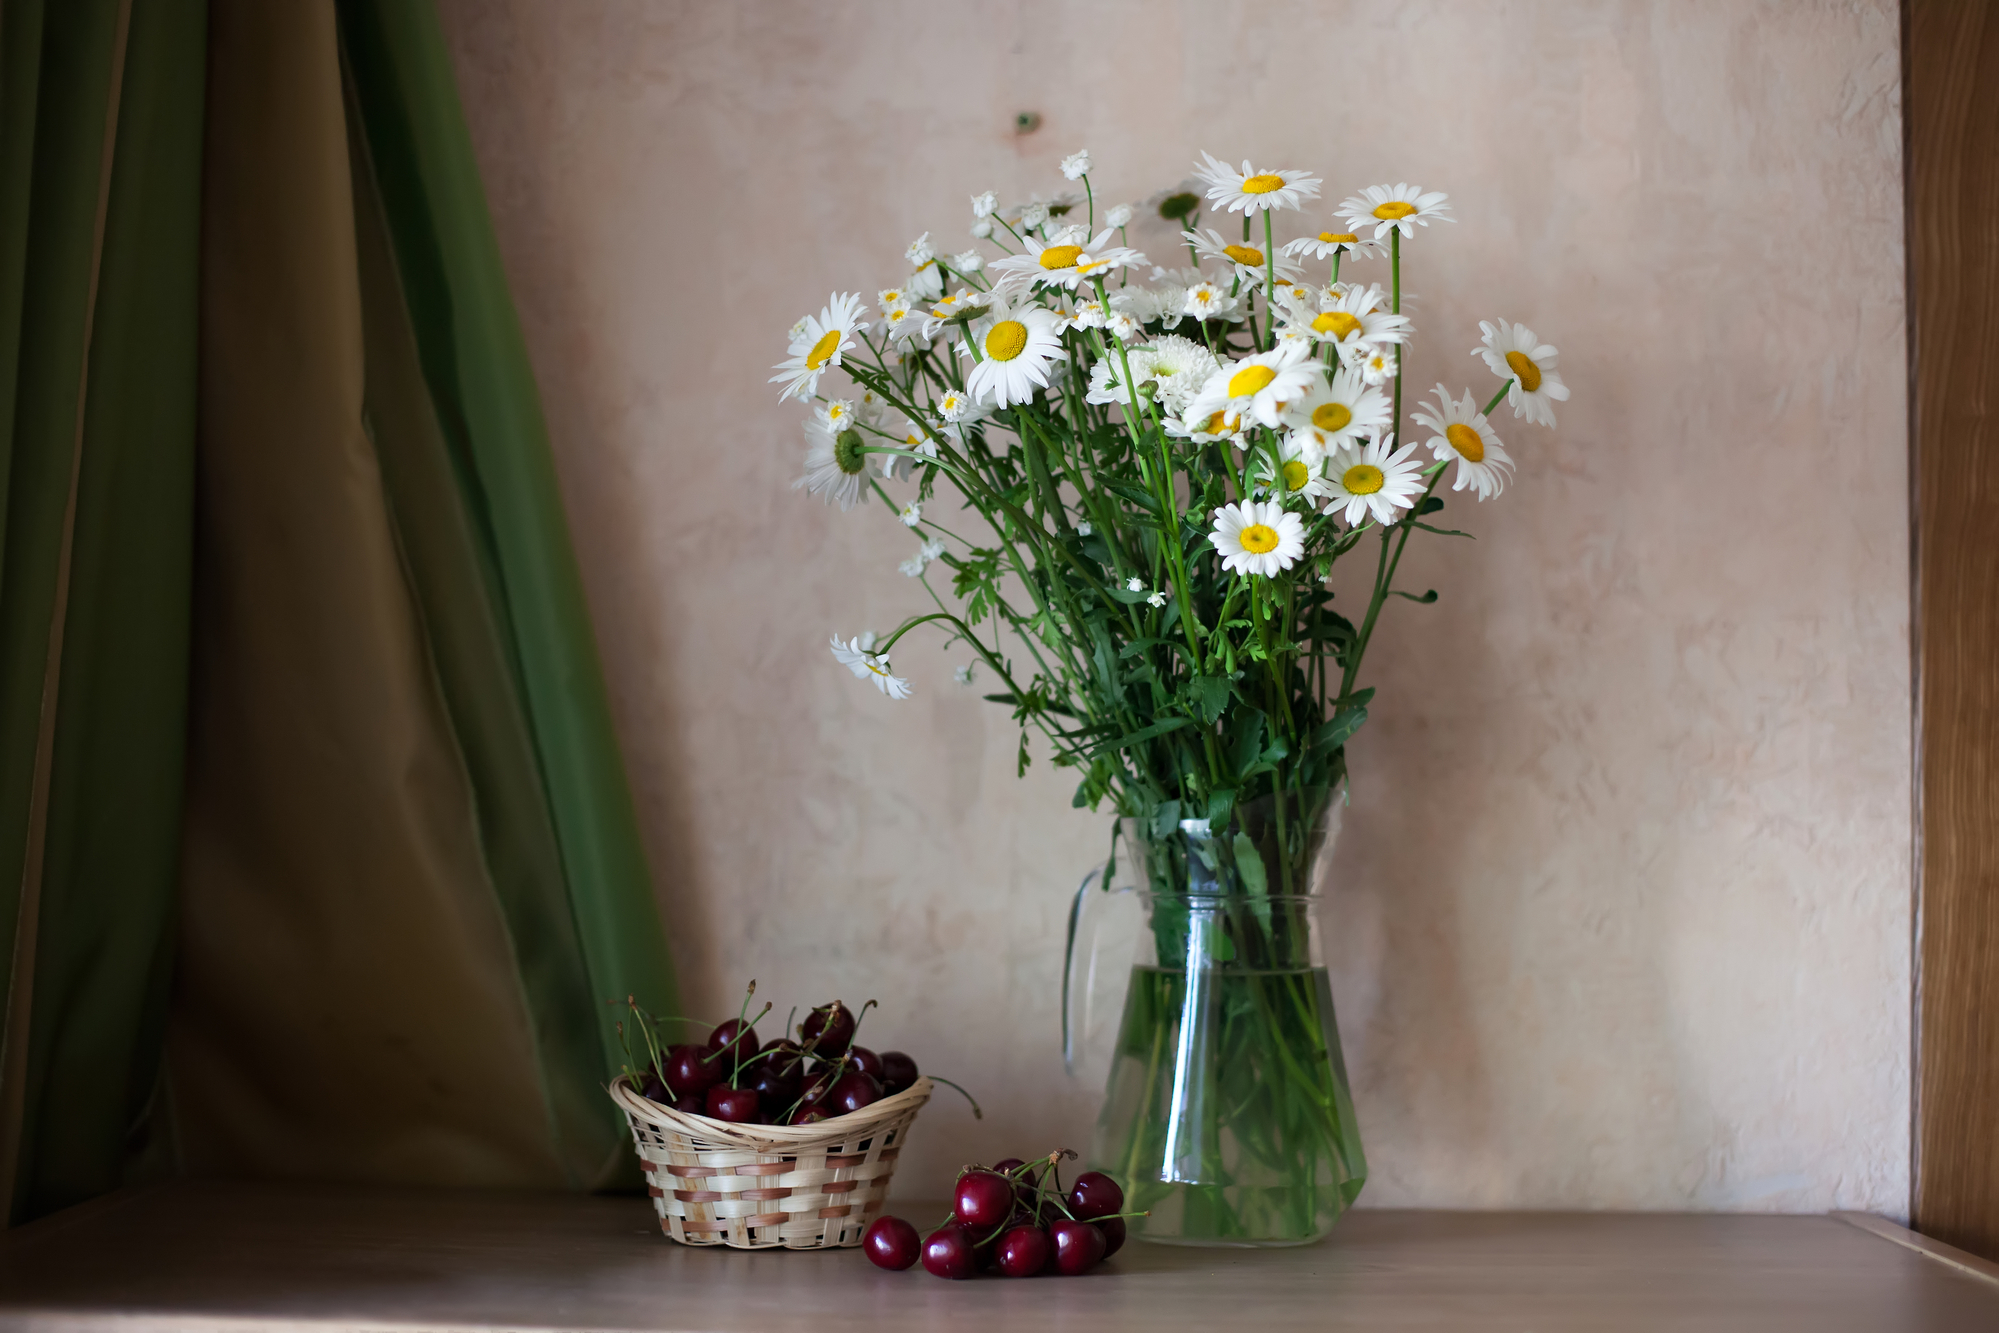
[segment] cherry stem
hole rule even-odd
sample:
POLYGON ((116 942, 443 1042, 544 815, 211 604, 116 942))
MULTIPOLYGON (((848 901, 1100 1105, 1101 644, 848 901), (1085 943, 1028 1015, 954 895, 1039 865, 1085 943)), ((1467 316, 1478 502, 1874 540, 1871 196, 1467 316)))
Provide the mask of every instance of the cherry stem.
POLYGON ((970 1104, 973 1110, 975 1119, 983 1119, 982 1110, 976 1100, 966 1089, 951 1080, 935 1074, 924 1075, 934 1082, 942 1083, 960 1092, 970 1104))

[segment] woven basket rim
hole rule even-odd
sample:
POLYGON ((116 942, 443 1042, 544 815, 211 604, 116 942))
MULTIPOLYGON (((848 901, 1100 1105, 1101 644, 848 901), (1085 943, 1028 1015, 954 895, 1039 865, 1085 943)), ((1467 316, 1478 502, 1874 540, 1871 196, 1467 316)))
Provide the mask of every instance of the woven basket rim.
POLYGON ((748 1125, 725 1121, 661 1105, 638 1094, 622 1073, 607 1088, 614 1102, 629 1115, 656 1129, 734 1146, 744 1150, 787 1154, 820 1142, 842 1142, 861 1136, 915 1111, 929 1100, 936 1085, 921 1075, 911 1087, 859 1110, 809 1125, 748 1125))

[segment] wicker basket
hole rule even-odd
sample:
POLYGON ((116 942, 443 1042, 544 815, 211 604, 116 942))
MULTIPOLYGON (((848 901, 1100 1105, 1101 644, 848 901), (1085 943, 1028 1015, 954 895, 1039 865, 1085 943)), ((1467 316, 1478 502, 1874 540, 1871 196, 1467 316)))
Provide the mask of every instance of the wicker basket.
POLYGON ((807 1249, 855 1246, 883 1204, 899 1153, 916 1114, 931 1095, 933 1084, 926 1078, 859 1111, 804 1126, 739 1125, 663 1106, 638 1095, 622 1076, 609 1088, 614 1101, 625 1112, 663 1231, 674 1240, 688 1245, 807 1249))

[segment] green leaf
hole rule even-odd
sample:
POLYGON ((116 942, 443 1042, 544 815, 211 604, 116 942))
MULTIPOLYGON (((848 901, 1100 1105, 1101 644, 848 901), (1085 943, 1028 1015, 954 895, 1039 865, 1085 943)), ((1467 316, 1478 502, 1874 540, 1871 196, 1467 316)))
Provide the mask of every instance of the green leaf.
POLYGON ((1176 799, 1162 802, 1153 813, 1151 824, 1152 837, 1156 840, 1168 837, 1178 828, 1181 812, 1181 802, 1176 799))
POLYGON ((1313 752, 1332 750, 1344 744, 1368 718, 1366 706, 1354 706, 1339 710, 1334 716, 1315 731, 1308 747, 1313 752))
POLYGON ((1162 513, 1160 505, 1156 497, 1144 487, 1114 480, 1106 480, 1101 484, 1108 490, 1156 516, 1162 513))
POLYGON ((1180 729, 1190 725, 1189 719, 1177 716, 1158 721, 1109 742, 1097 742, 1090 747, 1094 750, 1120 751, 1139 743, 1180 729))
POLYGON ((1231 694, 1230 682, 1225 678, 1209 675, 1194 676, 1188 683, 1187 690, 1190 705, 1197 718, 1205 725, 1212 725, 1220 716, 1226 706, 1231 694))
POLYGON ((1234 835, 1233 846, 1238 880, 1246 893, 1255 896, 1268 896, 1268 887, 1266 873, 1255 845, 1245 832, 1239 831, 1234 835))
POLYGON ((1420 596, 1397 590, 1392 591, 1390 595, 1403 598, 1419 604, 1430 604, 1437 601, 1439 595, 1435 589, 1430 589, 1420 596))
POLYGON ((1133 591, 1122 585, 1114 585, 1101 589, 1103 593, 1117 601, 1128 605, 1145 602, 1151 595, 1151 590, 1147 589, 1133 591))
POLYGON ((1411 520, 1413 527, 1443 536, 1465 537, 1469 539, 1475 539, 1472 534, 1459 530, 1445 530, 1422 522, 1411 520))
POLYGON ((1415 508, 1414 513, 1418 516, 1436 512, 1442 510, 1445 506, 1444 500, 1440 497, 1432 495, 1425 498, 1415 508))

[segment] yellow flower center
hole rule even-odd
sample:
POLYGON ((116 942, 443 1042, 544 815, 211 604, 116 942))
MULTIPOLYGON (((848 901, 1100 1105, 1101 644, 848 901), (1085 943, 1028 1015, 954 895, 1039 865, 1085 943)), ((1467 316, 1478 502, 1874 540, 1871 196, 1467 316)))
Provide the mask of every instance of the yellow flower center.
POLYGON ((994 325, 987 335, 985 342, 985 352, 990 359, 1001 361, 1011 361, 1020 355, 1027 343, 1027 330, 1022 322, 1014 320, 1004 320, 994 325))
POLYGON ((1462 457, 1473 463, 1481 463, 1484 456, 1484 446, 1479 433, 1472 427, 1462 423, 1452 423, 1445 429, 1446 440, 1462 457))
POLYGON ((1263 524, 1252 524, 1243 528, 1239 534, 1239 540, 1242 547, 1250 552, 1261 554, 1274 550, 1279 542, 1278 533, 1272 528, 1263 524))
POLYGON ((1356 234, 1348 233, 1321 232, 1318 237, 1319 242, 1330 244, 1350 244, 1357 243, 1359 239, 1356 234))
POLYGON ((1375 465, 1362 463, 1352 466, 1343 474, 1342 485, 1352 495, 1366 495, 1381 491, 1385 481, 1384 473, 1375 465))
POLYGON ((1316 428, 1330 433, 1341 431, 1349 425, 1352 419, 1351 411, 1343 404, 1334 402, 1321 405, 1314 410, 1311 419, 1316 428))
POLYGON ((1083 252, 1083 247, 1076 245, 1054 245, 1041 251, 1038 262, 1044 269, 1053 270, 1071 267, 1083 252))
POLYGON ((1234 244, 1224 246, 1224 253, 1236 263, 1254 267, 1261 267, 1265 261, 1263 252, 1258 248, 1234 244))
POLYGON ((1505 353, 1505 361, 1517 378, 1522 389, 1530 393, 1537 391, 1541 387, 1542 375, 1537 364, 1522 352, 1516 350, 1505 353))
POLYGON ((1284 188, 1285 182, 1281 175, 1270 173, 1262 173, 1245 178, 1241 188, 1243 192, 1249 194, 1265 194, 1284 188))
POLYGON ((1280 470, 1287 492, 1301 492, 1310 484, 1310 471, 1302 461, 1293 459, 1283 463, 1280 470))
POLYGON ((1252 365, 1242 369, 1232 376, 1228 384, 1228 393, 1231 398, 1249 397, 1262 390, 1276 378, 1276 372, 1267 366, 1252 365))
POLYGON ((825 333, 812 347, 808 352, 805 359, 805 365, 808 370, 816 371, 822 368, 834 354, 841 340, 841 331, 836 328, 825 333))
POLYGON ((1313 321, 1311 326, 1315 332, 1333 334, 1336 340, 1344 340, 1362 327, 1360 320, 1346 311, 1336 310, 1320 314, 1313 321))
POLYGON ((1213 435, 1230 433, 1236 429, 1239 419, 1228 418, 1224 411, 1217 411, 1211 415, 1203 429, 1203 433, 1213 435))
POLYGON ((1378 206, 1372 213, 1376 218, 1393 221, 1407 218, 1418 211, 1414 204, 1403 200, 1391 200, 1378 206))

